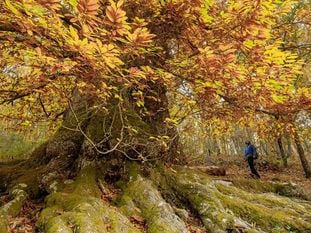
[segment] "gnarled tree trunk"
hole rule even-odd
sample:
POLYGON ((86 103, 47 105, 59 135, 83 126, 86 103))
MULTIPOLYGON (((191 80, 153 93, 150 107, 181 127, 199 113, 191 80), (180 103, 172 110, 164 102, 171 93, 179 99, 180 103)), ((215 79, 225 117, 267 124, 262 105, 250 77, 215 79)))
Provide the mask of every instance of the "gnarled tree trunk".
MULTIPOLYGON (((129 90, 122 97, 122 101, 112 98, 104 108, 94 110, 92 101, 79 93, 75 90, 71 101, 64 117, 64 121, 53 137, 34 151, 29 160, 10 166, 0 167, 0 188, 3 193, 8 192, 14 199, 9 203, 10 209, 4 206, 0 213, 5 222, 0 223, 0 228, 4 229, 8 222, 8 216, 14 217, 19 213, 27 197, 36 198, 43 194, 49 194, 46 209, 40 218, 38 228, 45 232, 69 232, 73 230, 68 225, 69 219, 75 219, 77 227, 81 227, 80 232, 104 232, 101 227, 89 231, 83 222, 89 220, 80 215, 80 211, 66 207, 66 197, 66 193, 71 193, 69 196, 81 195, 80 191, 74 192, 70 185, 67 189, 66 180, 70 180, 78 175, 78 180, 88 174, 90 182, 95 182, 90 190, 98 189, 97 184, 98 174, 93 174, 91 170, 97 170, 104 169, 108 179, 116 180, 122 173, 124 161, 129 160, 144 163, 160 160, 165 161, 182 161, 182 153, 178 153, 178 136, 175 126, 165 124, 165 119, 169 117, 167 100, 165 88, 154 84, 148 84, 151 92, 146 94, 155 98, 145 99, 145 111, 137 107, 129 90), (61 211, 69 212, 62 217, 55 217, 50 221, 46 221, 45 213, 49 216, 55 214, 54 206, 61 207, 61 211), (60 190, 62 194, 53 194, 60 190)), ((94 208, 87 211, 101 211, 107 207, 101 205, 97 206, 94 198, 94 208)), ((95 198, 100 197, 97 191, 89 195, 95 198)), ((107 218, 113 222, 115 217, 110 214, 107 218)), ((94 216, 93 223, 103 216, 94 216)), ((82 203, 90 203, 89 200, 81 199, 82 203)), ((137 232, 135 229, 123 232, 137 232)), ((87 184, 88 180, 84 180, 83 186, 87 184)), ((122 220, 126 226, 128 220, 122 220)), ((105 175, 101 174, 104 180, 105 175)), ((119 229, 120 225, 114 229, 119 229)), ((70 196, 68 202, 71 202, 70 196)))

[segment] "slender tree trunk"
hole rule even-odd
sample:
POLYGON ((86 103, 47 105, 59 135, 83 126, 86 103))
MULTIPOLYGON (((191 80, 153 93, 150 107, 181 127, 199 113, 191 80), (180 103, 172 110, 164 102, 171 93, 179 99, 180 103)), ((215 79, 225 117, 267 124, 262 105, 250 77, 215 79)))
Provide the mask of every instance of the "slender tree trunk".
POLYGON ((305 149, 307 153, 310 153, 310 145, 308 141, 309 140, 303 140, 303 144, 305 149))
POLYGON ((208 153, 209 156, 213 155, 214 151, 213 147, 213 143, 211 139, 212 138, 207 138, 206 141, 208 153))
POLYGON ((297 149, 298 154, 304 171, 306 178, 311 178, 311 173, 310 166, 309 166, 307 158, 306 158, 304 150, 301 143, 300 138, 298 134, 296 129, 295 128, 294 135, 294 139, 297 149))
POLYGON ((228 146, 227 148, 228 144, 225 138, 226 137, 221 137, 220 139, 220 143, 222 150, 222 154, 227 156, 229 152, 228 151, 228 146))
POLYGON ((287 159, 284 149, 282 141, 282 138, 280 137, 278 137, 277 142, 279 148, 280 156, 282 160, 284 168, 285 167, 287 167, 288 166, 287 159))
POLYGON ((278 148, 277 148, 278 146, 276 142, 274 141, 270 141, 272 142, 268 142, 268 147, 269 155, 270 153, 271 157, 274 156, 278 156, 278 148))
POLYGON ((288 159, 292 154, 292 147, 291 140, 289 136, 287 136, 286 139, 287 143, 287 147, 286 156, 288 159))
POLYGON ((238 155, 238 153, 239 155, 238 148, 235 141, 233 137, 230 137, 230 139, 232 147, 233 153, 234 155, 238 155))
POLYGON ((218 139, 217 138, 213 141, 215 142, 214 146, 215 144, 215 150, 217 154, 218 155, 222 154, 222 149, 218 139))
POLYGON ((268 156, 267 145, 267 144, 261 141, 260 144, 262 149, 262 153, 263 151, 265 155, 268 156))

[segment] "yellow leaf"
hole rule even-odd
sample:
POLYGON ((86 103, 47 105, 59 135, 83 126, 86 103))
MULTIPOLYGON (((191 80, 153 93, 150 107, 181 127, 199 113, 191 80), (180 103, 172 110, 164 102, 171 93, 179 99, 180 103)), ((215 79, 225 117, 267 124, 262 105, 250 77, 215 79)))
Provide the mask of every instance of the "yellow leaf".
POLYGON ((76 30, 75 30, 70 24, 69 29, 71 35, 75 40, 79 40, 79 37, 76 30))
POLYGON ((284 103, 284 100, 287 98, 285 96, 273 95, 271 96, 273 100, 277 103, 284 103))
POLYGON ((116 3, 117 8, 119 8, 124 4, 124 0, 119 0, 121 1, 118 1, 117 5, 116 3))
POLYGON ((21 13, 11 4, 10 0, 5 0, 6 4, 11 11, 16 15, 21 15, 21 13))
POLYGON ((33 34, 33 32, 32 31, 28 29, 27 32, 28 35, 32 36, 33 34))

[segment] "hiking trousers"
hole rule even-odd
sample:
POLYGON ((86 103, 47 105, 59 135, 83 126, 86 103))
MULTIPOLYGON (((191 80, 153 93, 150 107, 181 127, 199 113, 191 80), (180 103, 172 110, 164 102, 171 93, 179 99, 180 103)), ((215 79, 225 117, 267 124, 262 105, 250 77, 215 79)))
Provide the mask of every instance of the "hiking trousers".
POLYGON ((257 177, 260 178, 260 176, 256 169, 255 170, 254 164, 254 160, 253 156, 248 156, 247 160, 252 174, 253 174, 257 177))

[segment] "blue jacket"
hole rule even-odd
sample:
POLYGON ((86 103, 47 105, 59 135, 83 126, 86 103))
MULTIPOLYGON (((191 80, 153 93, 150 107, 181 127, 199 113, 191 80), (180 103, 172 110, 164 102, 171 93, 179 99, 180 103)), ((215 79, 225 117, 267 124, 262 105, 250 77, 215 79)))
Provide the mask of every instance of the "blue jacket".
POLYGON ((251 145, 248 145, 245 149, 245 156, 246 158, 250 156, 254 156, 252 155, 256 154, 256 150, 254 146, 250 144, 251 145))

